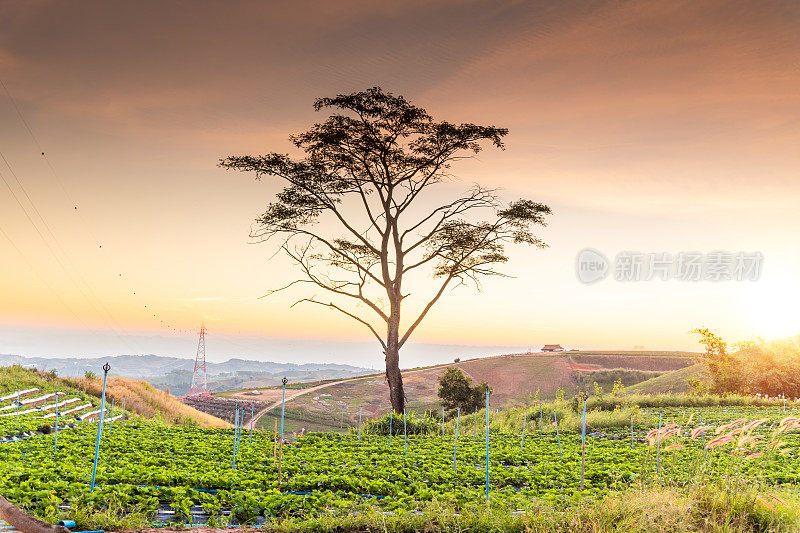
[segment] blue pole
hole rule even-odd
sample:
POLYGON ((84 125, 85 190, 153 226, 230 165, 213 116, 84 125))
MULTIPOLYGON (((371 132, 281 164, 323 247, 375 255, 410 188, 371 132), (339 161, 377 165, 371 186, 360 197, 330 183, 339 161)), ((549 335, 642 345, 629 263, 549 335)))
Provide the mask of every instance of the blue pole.
MULTIPOLYGON (((702 433, 702 442, 704 450, 704 459, 708 458, 707 457, 707 451, 705 447, 705 432, 704 430, 700 433, 702 433)), ((702 413, 700 413, 700 422, 701 428, 703 424, 702 419, 702 413)))
POLYGON ((454 447, 453 466, 453 470, 455 473, 456 469, 456 457, 457 451, 458 435, 460 416, 460 407, 458 408, 457 417, 457 422, 455 434, 454 447))
POLYGON ((234 424, 235 424, 233 440, 233 447, 232 466, 232 470, 235 470, 235 463, 237 448, 238 423, 239 419, 238 401, 235 410, 234 424))
POLYGON ((284 424, 285 402, 285 391, 287 380, 285 377, 282 381, 283 387, 282 397, 281 416, 281 423, 280 442, 282 447, 283 436, 284 434, 284 424))
POLYGON ((251 403, 251 411, 250 430, 249 445, 252 445, 253 423, 254 413, 254 403, 251 403))
POLYGON ((476 407, 474 415, 474 424, 473 441, 476 441, 477 431, 477 415, 478 411, 477 407, 476 407))
POLYGON ((633 450, 634 446, 634 425, 633 414, 631 414, 631 447, 633 450))
POLYGON ((58 391, 56 391, 56 395, 55 416, 55 431, 54 450, 54 454, 58 453, 57 452, 58 427, 58 420, 59 416, 58 407, 58 391))
POLYGON ((239 433, 237 441, 237 453, 238 453, 240 446, 243 429, 245 412, 244 405, 240 411, 239 433))
POLYGON ((486 405, 485 403, 486 411, 486 433, 485 437, 486 449, 486 458, 485 487, 487 503, 488 505, 489 497, 489 409, 488 405, 489 397, 489 392, 487 389, 486 394, 486 405))
POLYGON ((583 491, 584 489, 584 483, 585 461, 585 440, 586 418, 586 396, 584 395, 582 418, 582 437, 581 441, 582 445, 581 468, 581 481, 580 490, 583 491))
POLYGON ((358 433, 358 441, 360 444, 361 440, 361 436, 362 416, 362 412, 363 408, 362 406, 359 410, 359 414, 358 433))
POLYGON ((563 459, 562 447, 561 447, 559 430, 558 429, 557 418, 555 410, 554 411, 554 420, 556 428, 557 438, 559 449, 560 457, 563 459))
POLYGON ((389 448, 391 448, 392 442, 392 432, 393 418, 394 412, 393 407, 390 412, 389 437, 389 448))
POLYGON ((527 412, 527 408, 525 408, 523 425, 521 441, 521 446, 520 448, 522 453, 524 447, 525 433, 526 428, 527 412))
POLYGON ((238 454, 239 437, 241 429, 241 420, 240 415, 241 411, 238 406, 238 400, 236 404, 235 419, 235 431, 234 440, 235 442, 234 453, 238 454))
POLYGON ((656 473, 658 474, 660 470, 660 457, 661 435, 660 433, 662 424, 662 414, 663 413, 659 412, 659 423, 657 437, 658 438, 657 445, 657 469, 656 473))
POLYGON ((405 462, 407 462, 408 450, 407 429, 406 418, 406 410, 404 406, 403 412, 403 416, 404 436, 405 460, 405 462))
POLYGON ((90 492, 92 492, 95 486, 96 473, 99 453, 99 447, 103 429, 103 420, 105 412, 105 396, 107 375, 111 367, 107 362, 102 367, 104 371, 103 384, 101 398, 101 403, 100 416, 96 441, 94 460, 90 492))

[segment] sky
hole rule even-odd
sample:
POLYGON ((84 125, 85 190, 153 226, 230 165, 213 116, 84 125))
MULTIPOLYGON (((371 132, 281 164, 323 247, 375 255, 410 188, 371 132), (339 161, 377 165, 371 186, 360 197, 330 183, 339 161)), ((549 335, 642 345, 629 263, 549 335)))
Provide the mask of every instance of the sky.
MULTIPOLYGON (((553 343, 584 349, 701 349, 689 330, 707 325, 732 341, 755 337, 774 338, 800 334, 800 249, 797 244, 800 191, 800 4, 793 2, 476 2, 107 2, 9 1, 0 4, 0 248, 0 353, 45 356, 94 356, 139 353, 194 357, 200 323, 207 325, 209 360, 245 357, 278 361, 327 361, 381 367, 380 348, 360 325, 327 309, 293 304, 303 291, 259 297, 295 278, 292 265, 270 245, 251 242, 251 224, 281 188, 279 181, 219 169, 218 160, 233 154, 293 153, 288 137, 326 118, 312 108, 314 99, 378 86, 403 96, 441 120, 508 127, 505 150, 490 149, 451 168, 457 179, 432 192, 431 202, 449 199, 474 183, 500 188, 505 199, 525 197, 548 204, 554 212, 538 235, 550 245, 544 250, 513 248, 505 271, 512 277, 487 280, 480 292, 464 288, 448 292, 417 331, 400 365, 411 366, 467 355, 500 353, 553 343), (761 253, 758 280, 615 280, 619 253, 671 253, 761 253), (576 274, 576 256, 589 247, 610 261, 607 279, 586 285, 576 274)), ((420 298, 436 288, 429 278, 414 281, 420 298)))

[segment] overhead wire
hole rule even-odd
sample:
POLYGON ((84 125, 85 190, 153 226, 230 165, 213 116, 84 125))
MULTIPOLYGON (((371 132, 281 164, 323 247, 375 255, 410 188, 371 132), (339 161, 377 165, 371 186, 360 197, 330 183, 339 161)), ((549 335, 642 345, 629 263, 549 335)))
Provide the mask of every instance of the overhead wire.
MULTIPOLYGON (((97 296, 76 267, 45 220, 4 155, 0 152, 1 156, 12 175, 45 228, 90 295, 97 301, 96 307, 59 258, 48 242, 4 177, 3 180, 29 221, 33 225, 40 237, 56 260, 87 301, 101 317, 110 325, 110 329, 122 340, 117 329, 126 334, 126 342, 130 337, 125 328, 120 325, 102 301, 97 296), (104 311, 106 317, 99 311, 97 305, 104 311)), ((48 168, 58 184, 65 197, 74 208, 83 224, 96 243, 100 242, 91 230, 91 226, 87 224, 78 205, 73 199, 63 181, 48 157, 42 145, 4 81, 0 78, 0 82, 20 121, 40 153, 48 168)), ((160 319, 158 314, 152 315, 159 321, 162 326, 175 332, 181 332, 182 330, 160 319)), ((145 303, 144 308, 148 307, 145 303)))

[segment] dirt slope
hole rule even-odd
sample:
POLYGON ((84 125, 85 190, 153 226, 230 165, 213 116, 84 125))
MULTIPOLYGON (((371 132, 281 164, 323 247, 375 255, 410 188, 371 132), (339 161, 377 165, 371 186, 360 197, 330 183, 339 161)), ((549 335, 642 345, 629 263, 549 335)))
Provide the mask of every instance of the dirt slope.
MULTIPOLYGON (((693 363, 694 354, 682 352, 565 352, 550 354, 516 354, 474 359, 426 368, 403 371, 405 390, 409 409, 416 412, 437 407, 438 378, 448 366, 457 366, 476 382, 487 381, 493 390, 492 404, 498 407, 531 401, 538 389, 541 398, 553 398, 560 387, 569 393, 575 390, 580 375, 598 371, 619 369, 667 372, 686 367, 693 363)), ((286 414, 289 431, 305 428, 309 430, 335 429, 357 424, 360 411, 362 418, 370 418, 384 414, 389 411, 388 388, 382 376, 377 375, 323 384, 306 389, 287 390, 286 414)), ((280 389, 269 389, 256 396, 242 392, 225 394, 247 400, 273 401, 272 405, 260 413, 261 427, 273 430, 275 417, 280 411, 280 389)))

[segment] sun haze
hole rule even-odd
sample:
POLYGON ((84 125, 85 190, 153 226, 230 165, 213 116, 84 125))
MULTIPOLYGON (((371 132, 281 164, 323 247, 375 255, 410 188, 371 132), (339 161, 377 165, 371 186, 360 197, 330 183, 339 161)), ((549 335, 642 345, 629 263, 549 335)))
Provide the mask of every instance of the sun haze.
MULTIPOLYGON (((538 235, 550 245, 544 250, 514 248, 504 271, 513 277, 487 280, 481 293, 461 288, 447 293, 415 333, 415 343, 470 346, 473 353, 557 342, 566 347, 597 348, 699 349, 688 330, 700 326, 716 327, 726 338, 783 337, 800 333, 800 249, 797 245, 800 160, 800 32, 800 4, 788 2, 646 2, 542 3, 436 2, 230 3, 192 2, 191 7, 161 2, 97 3, 6 2, 0 8, 0 262, 0 353, 55 356, 137 353, 190 356, 202 321, 219 341, 214 357, 243 355, 274 360, 330 360, 380 366, 379 349, 359 325, 327 309, 292 304, 302 293, 263 294, 296 278, 295 267, 270 245, 251 244, 250 227, 281 187, 277 180, 224 171, 216 163, 230 154, 298 153, 287 138, 326 118, 312 109, 314 99, 377 86, 403 96, 438 119, 508 127, 505 150, 485 149, 478 157, 453 164, 451 180, 434 193, 444 200, 476 183, 499 189, 504 198, 528 197, 551 206, 553 214, 538 235), (617 280, 620 254, 692 254, 761 254, 758 276, 740 280, 679 279, 617 280), (589 247, 609 260, 606 279, 584 284, 576 273, 577 256, 589 247)), ((420 278, 412 291, 420 298, 436 288, 430 279, 420 278)))

